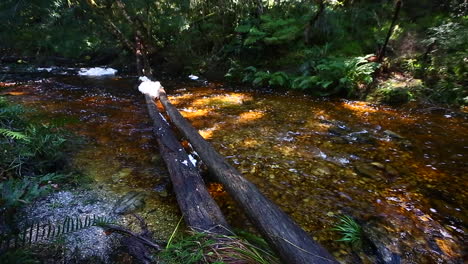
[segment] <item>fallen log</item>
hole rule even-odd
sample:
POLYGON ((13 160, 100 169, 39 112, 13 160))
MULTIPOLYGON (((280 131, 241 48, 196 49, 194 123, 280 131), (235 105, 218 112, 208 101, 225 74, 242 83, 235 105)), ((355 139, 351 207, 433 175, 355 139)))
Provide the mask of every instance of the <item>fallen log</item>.
POLYGON ((191 162, 187 154, 174 134, 169 125, 158 109, 153 98, 145 93, 145 97, 150 117, 154 124, 154 131, 162 157, 165 162, 168 169, 178 204, 183 214, 186 224, 195 231, 200 232, 207 232, 219 234, 230 234, 228 225, 220 209, 207 190, 203 180, 197 169, 191 162))
POLYGON ((285 213, 276 205, 263 195, 256 186, 244 178, 239 171, 227 162, 224 157, 217 152, 180 113, 169 101, 163 87, 159 91, 159 98, 172 122, 187 139, 198 153, 212 175, 225 187, 228 192, 237 202, 246 213, 249 218, 255 226, 262 234, 279 255, 283 262, 288 264, 331 263, 337 263, 331 255, 321 246, 316 242, 285 213))

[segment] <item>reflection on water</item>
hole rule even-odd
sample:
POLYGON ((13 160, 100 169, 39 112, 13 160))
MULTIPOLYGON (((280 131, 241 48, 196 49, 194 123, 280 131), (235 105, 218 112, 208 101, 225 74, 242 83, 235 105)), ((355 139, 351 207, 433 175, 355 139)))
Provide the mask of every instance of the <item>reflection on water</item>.
MULTIPOLYGON (((218 89, 214 87, 193 87, 180 83, 164 82, 171 100, 202 134, 207 139, 270 198, 278 204, 306 230, 344 262, 353 263, 350 246, 336 241, 340 235, 330 230, 342 214, 351 215, 378 237, 387 249, 401 255, 403 262, 431 263, 436 262, 462 262, 467 219, 465 200, 468 196, 466 157, 468 128, 466 117, 446 112, 432 112, 428 109, 412 110, 410 105, 404 109, 376 106, 360 102, 318 100, 298 95, 268 94, 218 89)), ((62 77, 51 81, 14 88, 28 94, 20 97, 26 102, 58 116, 64 115, 78 118, 81 122, 68 125, 76 132, 91 138, 94 142, 76 152, 75 165, 86 173, 94 176, 97 182, 117 192, 124 192, 135 189, 150 192, 168 177, 157 153, 143 99, 134 89, 134 81, 122 79, 85 79, 62 77)), ((156 194, 150 203, 150 211, 158 211, 153 219, 170 230, 175 224, 178 212, 172 198, 159 198, 156 194)), ((211 183, 209 188, 231 220, 243 217, 219 184, 211 183)), ((231 221, 241 227, 247 227, 247 221, 231 221)))

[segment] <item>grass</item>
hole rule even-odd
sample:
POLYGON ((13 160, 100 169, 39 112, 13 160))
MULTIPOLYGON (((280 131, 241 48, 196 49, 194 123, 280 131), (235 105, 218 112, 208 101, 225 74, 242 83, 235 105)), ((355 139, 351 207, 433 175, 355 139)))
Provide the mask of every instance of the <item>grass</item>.
POLYGON ((337 231, 343 236, 339 239, 337 241, 347 242, 356 247, 360 247, 362 244, 362 229, 360 225, 352 218, 349 216, 345 215, 340 217, 340 222, 331 230, 337 231))
POLYGON ((207 232, 190 232, 186 235, 178 239, 175 238, 181 222, 181 218, 169 239, 165 249, 158 254, 158 263, 167 264, 175 264, 182 263, 187 264, 210 263, 227 263, 246 264, 250 263, 269 264, 279 263, 279 261, 269 248, 264 240, 252 234, 244 232, 239 236, 231 236, 223 235, 207 232))

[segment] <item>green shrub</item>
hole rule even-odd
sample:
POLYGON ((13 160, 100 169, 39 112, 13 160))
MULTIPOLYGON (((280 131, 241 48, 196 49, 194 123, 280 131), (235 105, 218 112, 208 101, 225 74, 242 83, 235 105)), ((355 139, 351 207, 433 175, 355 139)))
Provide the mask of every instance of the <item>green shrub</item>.
POLYGON ((373 74, 380 64, 369 62, 365 59, 370 55, 362 57, 357 57, 349 59, 343 58, 329 58, 316 61, 308 61, 302 66, 303 76, 295 78, 291 85, 293 89, 307 90, 314 94, 321 96, 326 96, 338 94, 345 94, 348 96, 354 96, 359 85, 367 85, 371 83, 373 79, 373 74))
POLYGON ((279 71, 279 72, 270 73, 269 71, 258 71, 255 67, 251 66, 244 69, 246 73, 242 81, 245 82, 251 83, 255 86, 259 86, 266 85, 273 87, 289 87, 290 79, 289 75, 284 72, 279 71))

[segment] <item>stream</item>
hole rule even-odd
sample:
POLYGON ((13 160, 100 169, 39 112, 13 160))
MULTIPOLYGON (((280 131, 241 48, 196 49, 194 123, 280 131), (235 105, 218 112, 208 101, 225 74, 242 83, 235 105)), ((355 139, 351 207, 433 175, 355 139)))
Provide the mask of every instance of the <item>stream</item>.
MULTIPOLYGON (((400 108, 374 105, 358 101, 317 99, 295 93, 262 92, 226 87, 221 84, 167 80, 161 82, 168 92, 170 100, 207 140, 265 194, 285 211, 304 229, 343 263, 356 263, 356 253, 366 263, 370 263, 365 253, 339 241, 340 235, 332 229, 343 215, 349 215, 362 225, 367 238, 375 244, 374 251, 395 253, 402 263, 463 263, 467 253, 465 238, 467 233, 468 161, 467 140, 468 130, 467 115, 436 108, 423 108, 410 104, 400 108)), ((25 82, 7 90, 20 95, 9 98, 45 113, 53 119, 64 120, 67 128, 88 140, 73 153, 72 163, 80 171, 94 180, 96 188, 103 188, 121 196, 131 190, 138 190, 149 194, 142 214, 159 239, 167 239, 181 216, 173 194, 162 194, 159 189, 168 182, 168 174, 159 155, 143 96, 137 92, 137 78, 112 77, 108 78, 90 78, 74 76, 53 76, 25 82)), ((219 184, 212 182, 207 185, 233 227, 252 230, 252 226, 219 184)))

